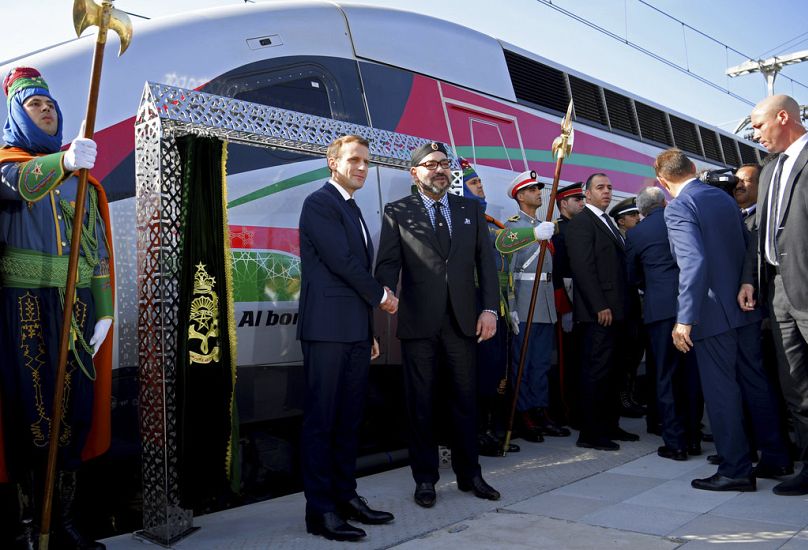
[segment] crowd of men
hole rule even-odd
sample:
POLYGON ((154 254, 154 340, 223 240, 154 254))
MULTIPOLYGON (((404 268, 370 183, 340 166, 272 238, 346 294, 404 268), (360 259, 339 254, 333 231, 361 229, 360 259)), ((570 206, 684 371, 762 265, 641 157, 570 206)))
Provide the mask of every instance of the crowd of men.
MULTIPOLYGON (((443 143, 429 142, 411 152, 412 194, 385 205, 377 252, 354 194, 363 188, 369 165, 369 142, 356 134, 340 137, 327 148, 330 179, 304 201, 299 224, 302 273, 298 331, 304 357, 307 398, 301 440, 307 531, 333 540, 360 540, 367 533, 350 523, 385 524, 395 520, 391 513, 374 509, 356 492, 355 465, 370 363, 380 353, 373 326, 375 309, 397 316, 415 504, 428 509, 436 505, 440 442, 449 444, 458 489, 483 499, 498 500, 501 494, 483 479, 478 455, 501 456, 520 447, 507 440, 512 428, 527 443, 541 443, 545 437, 569 437, 576 428, 578 447, 611 452, 640 437, 619 427, 620 416, 647 416, 647 432, 662 435, 661 459, 683 460, 702 454, 704 405, 718 453, 707 458, 719 467, 712 477, 692 480, 693 488, 718 491, 755 491, 757 478, 785 478, 772 490, 779 495, 808 495, 808 466, 794 476, 793 461, 808 461, 808 264, 803 238, 808 221, 808 139, 796 101, 783 95, 766 98, 750 115, 756 138, 771 153, 765 166, 741 165, 728 192, 699 180, 695 164, 676 148, 660 153, 653 164, 660 187, 650 187, 613 205, 613 183, 606 173, 593 173, 584 181, 560 187, 554 197, 560 216, 555 222, 539 220, 544 184, 531 169, 516 176, 506 189, 514 214, 503 222, 487 215, 484 184, 472 165, 461 158, 463 196, 448 193, 452 177, 450 155, 443 143), (452 427, 447 436, 435 430, 438 387, 452 427), (636 375, 644 356, 647 383, 641 393, 636 375), (789 421, 781 417, 781 402, 787 406, 789 421), (643 393, 645 407, 634 398, 643 393)), ((3 321, 0 382, 0 536, 22 548, 35 546, 50 421, 43 404, 52 392, 56 356, 68 242, 78 170, 94 167, 95 143, 79 136, 61 152, 62 114, 38 71, 25 67, 9 74, 3 83, 9 109, 0 156, 1 313, 3 321)), ((103 451, 108 443, 96 443, 97 409, 104 343, 112 322, 110 270, 103 190, 96 183, 88 199, 74 327, 59 456, 55 540, 63 548, 104 548, 77 531, 75 520, 76 471, 82 461, 103 451)))
POLYGON ((808 263, 799 235, 807 219, 808 141, 794 99, 775 95, 757 105, 751 116, 757 140, 771 152, 772 163, 738 167, 732 189, 724 190, 699 180, 695 164, 676 148, 662 152, 653 164, 660 187, 651 186, 613 206, 613 183, 606 173, 594 173, 584 181, 561 187, 554 196, 560 217, 553 222, 539 220, 544 184, 532 170, 517 175, 506 190, 515 214, 503 222, 486 214, 485 186, 473 166, 462 158, 463 197, 450 193, 450 157, 444 145, 432 141, 412 152, 410 170, 415 192, 386 206, 374 269, 371 237, 352 196, 363 184, 368 162, 368 143, 357 136, 341 137, 329 150, 330 181, 306 200, 301 217, 302 278, 301 329, 308 381, 304 457, 308 531, 335 540, 359 540, 366 533, 346 520, 375 524, 393 521, 392 514, 372 509, 356 492, 353 468, 367 367, 378 346, 372 337, 373 308, 398 315, 397 334, 402 346, 405 395, 415 504, 428 508, 437 504, 438 443, 449 443, 458 489, 497 501, 501 495, 482 478, 478 456, 519 452, 519 446, 502 439, 512 430, 527 443, 572 435, 566 424, 578 430, 576 446, 611 452, 640 437, 619 427, 620 416, 646 416, 648 432, 662 435, 661 459, 682 460, 702 454, 701 441, 713 437, 718 453, 706 458, 718 467, 715 475, 691 481, 696 490, 755 491, 757 478, 785 478, 772 490, 779 495, 808 495, 808 466, 794 476, 793 460, 805 461, 808 438, 808 342, 808 294, 800 282, 808 263), (323 323, 320 331, 305 331, 316 315, 354 312, 359 334, 347 334, 346 323, 323 323), (441 379, 452 430, 443 439, 435 428, 435 391, 441 379), (640 391, 636 372, 645 358, 645 391, 640 391), (764 355, 773 350, 778 368, 764 367, 764 355), (780 417, 782 400, 789 406, 790 422, 780 417), (704 433, 704 405, 712 434, 704 433))

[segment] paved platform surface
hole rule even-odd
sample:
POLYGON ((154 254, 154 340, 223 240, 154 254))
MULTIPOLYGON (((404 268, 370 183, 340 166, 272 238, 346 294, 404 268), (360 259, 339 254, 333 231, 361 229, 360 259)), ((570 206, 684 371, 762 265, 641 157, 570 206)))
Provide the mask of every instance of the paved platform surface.
MULTIPOLYGON (((655 456, 662 439, 645 433, 643 420, 621 420, 622 428, 642 435, 639 442, 623 443, 619 452, 592 451, 575 447, 576 434, 568 438, 550 438, 539 444, 517 440, 523 450, 503 458, 481 458, 485 479, 503 494, 499 502, 484 501, 457 490, 451 469, 442 469, 436 506, 429 510, 418 507, 411 498, 414 485, 407 467, 359 479, 359 491, 372 507, 393 512, 397 518, 392 525, 363 527, 369 535, 359 543, 336 543, 305 533, 304 517, 305 501, 301 493, 196 518, 197 532, 174 545, 179 550, 202 550, 315 549, 341 546, 367 549, 394 548, 403 550, 512 548, 517 549, 687 549, 808 549, 808 497, 778 497, 771 492, 775 480, 759 480, 757 493, 695 491, 690 486, 690 479, 710 476, 716 469, 706 462, 706 455, 715 451, 709 443, 704 446, 704 455, 680 463, 655 456)), ((157 547, 125 535, 105 540, 109 550, 142 550, 157 547)))

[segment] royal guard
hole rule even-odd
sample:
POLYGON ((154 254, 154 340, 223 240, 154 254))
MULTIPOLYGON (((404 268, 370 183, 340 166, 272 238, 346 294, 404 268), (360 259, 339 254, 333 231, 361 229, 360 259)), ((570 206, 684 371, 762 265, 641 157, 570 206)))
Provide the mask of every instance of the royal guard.
MULTIPOLYGON (((478 361, 478 393, 480 422, 478 431, 479 453, 484 456, 502 456, 502 441, 498 431, 502 426, 503 400, 506 390, 508 374, 508 343, 510 339, 510 327, 507 321, 509 317, 509 297, 512 297, 512 286, 506 256, 495 249, 495 241, 498 233, 505 227, 502 222, 486 213, 485 217, 491 239, 499 281, 500 301, 499 305, 497 331, 493 337, 477 345, 478 361)), ((467 159, 459 158, 460 165, 463 173, 464 196, 480 201, 485 212, 487 205, 482 180, 467 159)), ((516 452, 520 450, 518 445, 510 444, 507 452, 516 452)))
POLYGON ((544 436, 564 437, 570 435, 570 430, 555 423, 549 413, 549 377, 554 349, 556 313, 552 274, 553 268, 553 247, 550 241, 555 231, 555 225, 550 222, 542 222, 535 216, 542 203, 541 191, 544 187, 533 170, 529 170, 518 175, 507 188, 507 195, 517 202, 518 213, 509 218, 498 242, 505 244, 498 249, 509 254, 509 269, 514 283, 514 300, 509 312, 513 333, 511 370, 514 380, 519 367, 522 344, 526 331, 531 331, 520 384, 516 410, 522 426, 522 434, 525 439, 536 442, 543 441, 544 436), (536 277, 540 278, 536 304, 532 319, 528 319, 529 309, 534 283, 536 277), (541 270, 536 270, 540 250, 540 241, 548 241, 549 254, 545 254, 541 270))
POLYGON ((551 383, 551 408, 554 415, 560 419, 565 418, 570 425, 577 426, 577 407, 579 372, 578 348, 575 344, 573 317, 573 284, 566 242, 566 232, 570 220, 585 207, 585 199, 581 181, 559 188, 556 195, 556 204, 560 215, 556 221, 557 230, 552 239, 554 251, 553 257, 554 261, 553 278, 555 294, 556 311, 559 320, 556 329, 556 337, 558 353, 558 381, 551 383))
POLYGON ((91 178, 84 220, 74 220, 78 170, 93 168, 96 155, 96 143, 78 136, 66 151, 61 151, 63 116, 40 72, 27 66, 13 69, 2 82, 7 99, 8 114, 3 133, 4 146, 0 150, 0 242, 0 315, 2 319, 0 354, 0 482, 18 484, 24 506, 3 507, 2 521, 16 524, 5 531, 11 535, 0 543, 0 547, 36 548, 45 477, 56 374, 73 223, 82 223, 77 283, 66 371, 59 442, 53 546, 59 548, 97 549, 105 547, 84 537, 77 529, 75 519, 77 471, 82 462, 106 451, 110 441, 111 338, 107 338, 113 319, 113 281, 108 208, 103 188, 91 178), (10 511, 19 508, 19 522, 10 511))

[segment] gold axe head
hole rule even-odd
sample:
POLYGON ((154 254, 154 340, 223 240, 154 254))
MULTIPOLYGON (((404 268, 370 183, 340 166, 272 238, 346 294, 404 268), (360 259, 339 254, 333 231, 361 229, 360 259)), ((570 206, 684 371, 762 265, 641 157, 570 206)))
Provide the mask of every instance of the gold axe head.
POLYGON ((77 36, 81 36, 82 32, 93 25, 99 27, 99 42, 106 42, 106 32, 111 29, 118 34, 120 41, 119 56, 121 56, 130 44, 132 35, 132 24, 126 13, 113 7, 113 0, 102 0, 100 5, 91 0, 74 0, 73 13, 73 21, 77 36))
POLYGON ((552 153, 554 157, 564 158, 570 155, 573 146, 574 138, 574 133, 572 123, 573 102, 571 99, 566 114, 561 124, 561 128, 562 132, 560 136, 555 139, 552 145, 552 153))

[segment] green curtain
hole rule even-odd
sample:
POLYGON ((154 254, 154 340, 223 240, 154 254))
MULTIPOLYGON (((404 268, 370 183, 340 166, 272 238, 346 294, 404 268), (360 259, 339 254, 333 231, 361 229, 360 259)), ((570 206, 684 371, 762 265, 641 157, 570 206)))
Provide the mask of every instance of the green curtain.
POLYGON ((178 418, 180 487, 183 507, 201 509, 238 487, 238 424, 235 405, 236 343, 232 296, 232 258, 229 246, 225 171, 226 145, 216 139, 187 136, 177 141, 182 163, 182 260, 181 264, 178 339, 178 418))

